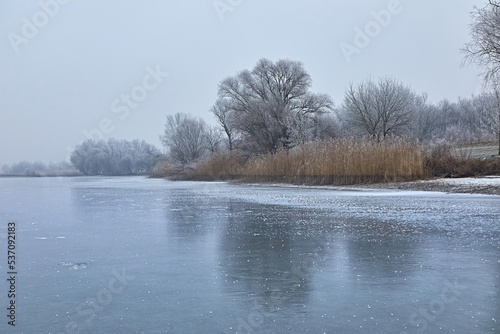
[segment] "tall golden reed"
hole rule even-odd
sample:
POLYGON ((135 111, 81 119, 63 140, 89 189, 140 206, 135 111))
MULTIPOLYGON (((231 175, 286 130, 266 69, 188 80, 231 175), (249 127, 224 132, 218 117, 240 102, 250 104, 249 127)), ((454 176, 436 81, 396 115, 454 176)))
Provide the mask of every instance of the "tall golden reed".
POLYGON ((422 147, 400 138, 395 138, 381 142, 377 142, 367 139, 334 139, 308 143, 290 150, 282 150, 275 154, 267 154, 251 158, 240 172, 242 177, 256 181, 344 185, 353 184, 414 180, 425 176, 425 159, 422 147))

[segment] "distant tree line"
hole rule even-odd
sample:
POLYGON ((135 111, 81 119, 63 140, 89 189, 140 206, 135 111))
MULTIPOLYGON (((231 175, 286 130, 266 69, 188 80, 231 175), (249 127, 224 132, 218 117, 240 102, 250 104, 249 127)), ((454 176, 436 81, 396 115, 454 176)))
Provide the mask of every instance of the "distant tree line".
POLYGON ((57 175, 70 173, 76 170, 71 163, 64 161, 55 163, 53 162, 46 164, 40 161, 31 162, 25 161, 20 161, 7 166, 7 164, 2 166, 2 174, 17 175, 35 176, 44 175, 57 174, 57 175))
POLYGON ((126 140, 109 139, 107 140, 87 140, 78 145, 71 154, 70 161, 79 171, 85 175, 136 175, 149 173, 158 161, 162 159, 162 154, 156 147, 141 140, 126 141, 126 140))
POLYGON ((497 98, 494 92, 475 95, 469 98, 460 98, 455 103, 445 99, 435 104, 428 102, 426 94, 418 94, 394 79, 390 78, 384 78, 375 83, 370 79, 356 86, 351 85, 346 91, 343 105, 337 110, 343 135, 350 136, 360 136, 367 135, 377 140, 382 140, 388 136, 405 136, 412 137, 422 142, 427 142, 445 140, 452 143, 462 143, 482 141, 494 141, 498 135, 499 122, 498 115, 499 111, 497 98))

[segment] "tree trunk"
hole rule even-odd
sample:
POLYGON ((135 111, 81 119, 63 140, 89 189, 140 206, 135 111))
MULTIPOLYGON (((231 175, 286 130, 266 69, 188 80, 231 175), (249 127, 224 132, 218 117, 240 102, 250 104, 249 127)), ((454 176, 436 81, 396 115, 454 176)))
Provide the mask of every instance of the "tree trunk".
POLYGON ((500 93, 498 87, 495 86, 495 93, 497 105, 498 122, 497 127, 498 127, 497 131, 498 139, 498 154, 500 157, 500 93))
POLYGON ((498 121, 497 126, 498 144, 498 154, 500 157, 500 93, 497 86, 495 86, 495 96, 497 99, 497 107, 498 121))

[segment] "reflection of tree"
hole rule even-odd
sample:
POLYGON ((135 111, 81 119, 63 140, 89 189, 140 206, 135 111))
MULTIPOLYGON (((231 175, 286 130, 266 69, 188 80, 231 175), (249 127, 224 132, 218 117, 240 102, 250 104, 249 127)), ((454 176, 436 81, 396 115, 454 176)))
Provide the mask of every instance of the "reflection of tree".
POLYGON ((304 217, 311 215, 306 214, 299 209, 268 205, 237 203, 228 203, 229 214, 225 232, 221 235, 220 248, 220 261, 226 289, 241 293, 242 285, 249 295, 259 295, 263 300, 263 304, 271 307, 286 304, 305 304, 309 293, 312 289, 311 284, 313 268, 325 255, 325 248, 317 242, 317 236, 312 237, 307 233, 310 228, 304 222, 304 217))
POLYGON ((347 240, 347 247, 346 249, 350 263, 352 277, 372 277, 380 280, 404 277, 411 275, 412 270, 417 269, 412 262, 419 246, 415 243, 415 239, 411 237, 412 232, 409 226, 395 222, 375 220, 368 221, 359 221, 353 224, 352 237, 347 240))
POLYGON ((218 212, 215 201, 207 196, 197 195, 194 191, 176 190, 174 195, 166 197, 167 206, 165 210, 167 225, 169 231, 169 235, 181 237, 201 237, 205 236, 212 230, 216 229, 220 220, 216 216, 218 212))

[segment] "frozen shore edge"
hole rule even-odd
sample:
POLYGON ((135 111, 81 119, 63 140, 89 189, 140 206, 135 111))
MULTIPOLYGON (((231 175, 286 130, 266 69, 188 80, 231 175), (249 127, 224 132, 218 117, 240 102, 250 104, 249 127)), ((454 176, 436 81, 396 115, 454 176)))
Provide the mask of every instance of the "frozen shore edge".
POLYGON ((411 190, 420 191, 427 191, 451 193, 479 194, 492 195, 500 195, 500 176, 487 176, 483 177, 451 178, 441 178, 429 180, 423 180, 407 182, 401 182, 382 184, 376 184, 361 186, 362 188, 381 189, 411 190))
POLYGON ((245 184, 254 185, 261 185, 285 187, 309 188, 356 191, 398 190, 413 191, 427 191, 432 192, 455 193, 469 194, 500 195, 500 176, 486 176, 484 177, 450 178, 440 178, 428 180, 423 180, 402 182, 380 183, 373 184, 351 185, 338 186, 326 185, 298 185, 283 183, 254 183, 250 182, 245 184))

